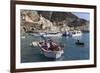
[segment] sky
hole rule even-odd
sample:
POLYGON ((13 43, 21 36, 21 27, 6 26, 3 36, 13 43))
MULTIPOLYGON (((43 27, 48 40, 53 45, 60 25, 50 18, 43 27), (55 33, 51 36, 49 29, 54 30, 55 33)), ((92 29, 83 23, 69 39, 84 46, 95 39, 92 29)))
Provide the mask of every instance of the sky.
POLYGON ((78 16, 78 17, 83 19, 90 20, 90 14, 85 12, 73 12, 74 15, 78 16))

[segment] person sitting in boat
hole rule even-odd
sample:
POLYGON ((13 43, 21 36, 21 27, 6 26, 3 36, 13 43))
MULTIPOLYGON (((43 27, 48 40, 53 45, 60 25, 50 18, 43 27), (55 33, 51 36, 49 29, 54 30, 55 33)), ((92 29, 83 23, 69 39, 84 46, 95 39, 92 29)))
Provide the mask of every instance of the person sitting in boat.
POLYGON ((46 50, 48 50, 48 47, 46 39, 42 45, 42 47, 46 50))
POLYGON ((77 43, 79 43, 79 40, 77 40, 77 43))
POLYGON ((56 51, 60 50, 59 49, 59 46, 50 39, 49 42, 50 45, 49 50, 56 51))

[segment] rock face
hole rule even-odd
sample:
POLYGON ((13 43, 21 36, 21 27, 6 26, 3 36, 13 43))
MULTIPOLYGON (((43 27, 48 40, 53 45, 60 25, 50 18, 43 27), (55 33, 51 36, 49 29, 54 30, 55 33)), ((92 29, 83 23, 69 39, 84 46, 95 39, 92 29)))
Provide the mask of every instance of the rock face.
POLYGON ((22 29, 26 32, 31 32, 29 31, 36 32, 43 31, 50 32, 48 31, 55 32, 53 31, 58 32, 62 31, 62 29, 68 29, 66 30, 76 29, 85 31, 89 31, 89 21, 88 21, 84 19, 82 19, 76 16, 70 12, 59 12, 45 11, 39 11, 25 10, 21 10, 21 29, 22 29))
POLYGON ((22 19, 26 21, 27 22, 38 21, 39 20, 39 16, 37 12, 36 11, 28 10, 21 10, 21 15, 22 19))
POLYGON ((69 12, 64 13, 66 12, 53 12, 51 18, 51 19, 53 22, 57 21, 55 22, 60 22, 66 20, 66 21, 70 20, 70 23, 72 19, 73 20, 79 18, 77 17, 71 13, 69 12))

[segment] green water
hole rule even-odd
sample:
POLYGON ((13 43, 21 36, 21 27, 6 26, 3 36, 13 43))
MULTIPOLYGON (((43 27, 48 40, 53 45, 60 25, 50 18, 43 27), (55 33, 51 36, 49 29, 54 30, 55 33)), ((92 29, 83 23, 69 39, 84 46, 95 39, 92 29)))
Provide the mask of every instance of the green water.
POLYGON ((73 37, 75 38, 71 37, 65 37, 67 38, 63 37, 49 37, 52 38, 55 42, 59 43, 63 43, 64 45, 64 54, 58 59, 53 59, 45 57, 43 54, 42 55, 39 47, 33 47, 29 45, 32 41, 39 41, 41 38, 38 36, 34 36, 27 34, 23 34, 27 37, 22 39, 21 40, 21 61, 22 63, 31 62, 39 62, 54 61, 60 61, 75 60, 85 60, 89 59, 89 33, 82 33, 84 34, 80 37, 73 37), (83 46, 77 46, 75 43, 77 38, 81 40, 80 41, 84 42, 86 44, 83 46))

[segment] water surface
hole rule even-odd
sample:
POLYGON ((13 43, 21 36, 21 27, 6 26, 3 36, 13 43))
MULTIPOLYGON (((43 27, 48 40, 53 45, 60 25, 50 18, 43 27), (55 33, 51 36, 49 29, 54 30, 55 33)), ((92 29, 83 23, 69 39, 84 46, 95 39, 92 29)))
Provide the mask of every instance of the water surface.
POLYGON ((34 41, 39 41, 41 38, 38 36, 34 36, 27 34, 23 34, 27 37, 25 38, 21 38, 21 61, 22 63, 31 62, 39 62, 54 61, 62 61, 77 60, 85 60, 89 59, 89 33, 82 33, 84 34, 80 37, 65 37, 67 38, 63 37, 49 37, 52 38, 55 42, 59 43, 63 43, 64 45, 64 54, 60 57, 62 58, 57 59, 53 59, 45 57, 42 53, 41 55, 41 51, 39 47, 34 47, 30 46, 30 43, 34 41), (85 43, 85 45, 83 46, 78 46, 75 44, 76 40, 77 39, 81 40, 80 41, 85 43))

